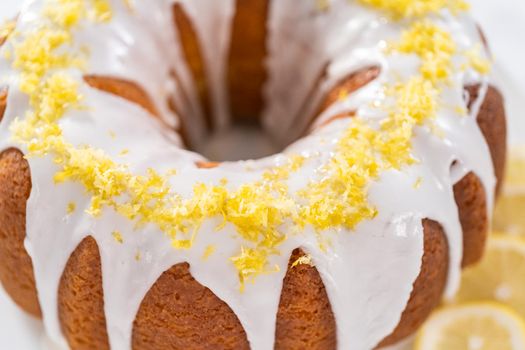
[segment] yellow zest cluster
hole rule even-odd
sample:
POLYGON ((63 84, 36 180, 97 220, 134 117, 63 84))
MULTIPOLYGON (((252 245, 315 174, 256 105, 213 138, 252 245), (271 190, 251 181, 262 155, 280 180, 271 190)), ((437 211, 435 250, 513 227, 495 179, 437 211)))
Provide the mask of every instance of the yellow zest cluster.
POLYGON ((422 62, 420 70, 422 75, 425 79, 435 83, 448 77, 452 68, 452 56, 456 50, 454 42, 450 34, 428 20, 414 22, 409 29, 403 32, 401 41, 393 47, 401 53, 410 54, 416 54, 421 58, 422 62))
POLYGON ((279 266, 275 265, 273 269, 269 269, 267 265, 268 253, 265 249, 242 248, 240 256, 233 257, 230 259, 239 272, 239 277, 241 284, 241 291, 243 290, 246 282, 253 282, 255 277, 263 273, 279 272, 279 266))
MULTIPOLYGON (((110 4, 108 0, 92 0, 93 12, 95 20, 102 22, 107 22, 111 20, 112 18, 112 10, 110 4)), ((64 0, 67 1, 69 0, 64 0)))
MULTIPOLYGON (((390 89, 396 103, 377 131, 358 117, 356 117, 339 141, 334 155, 324 170, 328 175, 323 180, 311 184, 299 194, 306 199, 306 204, 300 208, 300 219, 302 224, 309 224, 320 230, 336 227, 354 228, 361 220, 374 218, 377 212, 368 202, 368 185, 383 171, 391 169, 400 169, 415 162, 412 153, 412 141, 416 127, 424 125, 436 116, 438 105, 439 91, 437 84, 448 77, 452 68, 452 56, 456 51, 455 45, 450 35, 429 21, 416 21, 403 33, 401 42, 394 47, 402 53, 419 55, 421 62, 421 75, 399 83, 390 89)), ((367 3, 388 9, 392 6, 399 10, 416 12, 423 15, 425 10, 437 11, 450 3, 446 2, 390 1, 372 1, 367 3)))
POLYGON ((299 194, 309 203, 301 207, 300 216, 302 224, 310 224, 318 230, 323 230, 333 227, 344 227, 352 230, 361 220, 372 219, 377 215, 377 210, 368 203, 368 187, 371 181, 377 178, 382 171, 400 168, 415 163, 411 153, 415 127, 420 126, 435 116, 437 105, 437 91, 433 88, 432 83, 421 78, 413 78, 408 83, 397 86, 394 91, 396 104, 389 116, 382 122, 379 130, 373 128, 360 118, 355 118, 337 144, 336 151, 324 170, 329 174, 322 180, 311 184, 299 194))
POLYGON ((44 11, 44 15, 60 26, 66 29, 70 29, 76 26, 82 19, 89 19, 95 22, 107 22, 111 20, 112 16, 112 12, 110 4, 108 0, 54 0, 53 2, 49 2, 44 11))
POLYGON ((71 214, 75 212, 76 208, 76 203, 72 202, 69 202, 67 206, 67 210, 66 210, 68 214, 71 214))
POLYGON ((123 237, 121 233, 118 231, 116 230, 112 232, 112 235, 114 239, 116 242, 121 244, 124 243, 123 237))
POLYGON ((468 3, 462 0, 359 0, 361 3, 375 7, 386 12, 395 19, 403 19, 418 18, 430 15, 430 14, 437 13, 444 9, 448 9, 454 13, 461 11, 468 10, 469 6, 468 3))
POLYGON ((57 0, 53 3, 49 3, 44 10, 46 16, 50 18, 53 22, 64 28, 71 28, 75 26, 83 19, 86 12, 87 11, 85 1, 83 0, 57 0))
POLYGON ((323 170, 329 175, 324 177, 321 181, 312 183, 298 194, 305 199, 306 204, 300 208, 300 218, 302 225, 309 224, 319 230, 323 230, 333 227, 343 227, 353 229, 361 220, 372 219, 377 214, 376 209, 370 206, 367 199, 367 190, 370 180, 378 176, 380 168, 377 151, 376 143, 379 138, 379 132, 373 129, 360 119, 355 118, 339 141, 333 156, 323 170))
POLYGON ((38 90, 42 84, 42 78, 51 71, 57 69, 74 67, 81 68, 84 60, 65 52, 60 52, 56 50, 64 45, 72 43, 72 36, 67 30, 51 28, 46 26, 28 34, 23 41, 15 46, 15 58, 13 66, 21 71, 21 82, 20 87, 23 92, 28 94, 33 99, 38 98, 40 93, 38 90))
POLYGON ((202 258, 204 260, 206 260, 215 253, 216 249, 216 246, 214 245, 208 245, 205 249, 202 258))
POLYGON ((468 60, 466 66, 475 69, 478 73, 483 74, 488 74, 491 70, 491 62, 480 55, 481 47, 479 46, 466 52, 465 55, 468 60))
POLYGON ((409 165, 415 162, 411 155, 412 144, 411 143, 415 127, 424 125, 426 121, 434 119, 437 109, 438 90, 433 86, 432 82, 421 77, 414 77, 405 83, 401 83, 394 87, 394 95, 396 99, 396 104, 394 108, 390 113, 389 118, 385 119, 381 124, 381 129, 384 135, 379 146, 384 159, 388 163, 387 168, 399 169, 404 165, 409 165))

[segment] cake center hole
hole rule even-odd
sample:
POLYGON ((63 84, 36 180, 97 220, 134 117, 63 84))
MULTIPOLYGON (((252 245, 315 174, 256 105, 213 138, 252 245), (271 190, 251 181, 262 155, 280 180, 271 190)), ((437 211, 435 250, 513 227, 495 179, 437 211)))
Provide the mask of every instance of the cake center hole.
POLYGON ((237 122, 222 130, 213 132, 195 146, 195 150, 212 161, 232 161, 257 159, 279 153, 283 148, 274 140, 258 123, 241 123, 237 122))

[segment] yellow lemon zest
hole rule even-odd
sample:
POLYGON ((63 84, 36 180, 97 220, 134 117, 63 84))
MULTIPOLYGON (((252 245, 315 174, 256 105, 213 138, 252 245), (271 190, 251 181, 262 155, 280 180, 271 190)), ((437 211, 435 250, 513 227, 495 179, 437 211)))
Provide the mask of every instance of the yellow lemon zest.
POLYGON ((291 266, 293 268, 299 265, 307 265, 314 266, 310 255, 307 254, 300 257, 293 262, 291 266))
POLYGON ((277 265, 272 269, 268 269, 267 264, 268 252, 263 249, 255 249, 242 247, 240 255, 230 258, 230 259, 239 272, 239 279, 241 283, 241 290, 243 292, 246 282, 253 282, 256 276, 261 274, 275 272, 279 271, 279 267, 277 265))
POLYGON ((408 30, 403 31, 401 40, 398 44, 394 45, 394 49, 407 54, 416 54, 421 58, 422 62, 420 70, 423 77, 435 84, 440 81, 448 78, 452 69, 452 55, 456 52, 455 44, 450 34, 428 20, 421 20, 412 24, 408 30))
POLYGON ((69 204, 68 202, 67 209, 67 213, 70 214, 74 213, 76 209, 76 204, 74 202, 70 202, 69 204))
POLYGON ((414 18, 423 17, 440 11, 444 9, 448 9, 454 13, 470 9, 468 3, 462 0, 358 0, 362 3, 383 10, 395 19, 414 18))
POLYGON ((123 244, 124 241, 122 235, 119 231, 116 230, 112 232, 112 235, 114 239, 117 243, 123 244))
POLYGON ((216 246, 214 245, 208 245, 205 249, 205 250, 202 257, 203 260, 207 260, 210 256, 214 254, 216 250, 216 246))

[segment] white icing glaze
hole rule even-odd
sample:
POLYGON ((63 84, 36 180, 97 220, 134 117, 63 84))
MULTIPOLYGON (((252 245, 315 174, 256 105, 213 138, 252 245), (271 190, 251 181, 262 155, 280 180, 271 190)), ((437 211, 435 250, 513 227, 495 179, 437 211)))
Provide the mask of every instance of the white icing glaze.
MULTIPOLYGON (((53 340, 64 343, 58 319, 57 293, 60 277, 70 255, 81 240, 90 234, 97 241, 101 254, 106 319, 111 347, 117 350, 130 348, 133 322, 143 297, 161 274, 175 264, 188 261, 193 276, 229 305, 240 320, 253 350, 273 349, 276 316, 284 274, 291 251, 299 246, 311 255, 325 285, 336 320, 338 346, 342 349, 371 349, 395 328, 405 307, 420 269, 423 252, 423 218, 429 218, 441 222, 449 242, 450 268, 447 295, 452 295, 458 283, 462 251, 462 233, 451 187, 470 170, 479 176, 485 188, 491 210, 495 182, 489 150, 475 121, 488 81, 470 70, 452 75, 451 84, 444 89, 436 123, 445 135, 441 139, 424 128, 417 128, 413 153, 420 163, 404 170, 386 172, 370 187, 370 200, 379 210, 378 218, 362 223, 352 232, 330 230, 322 233, 333 240, 327 252, 322 252, 312 228, 308 228, 300 235, 292 235, 280 246, 281 256, 271 256, 270 264, 280 266, 280 272, 260 276, 240 294, 237 272, 227 258, 238 253, 241 242, 235 238, 233 226, 226 226, 218 235, 215 220, 209 220, 201 228, 192 249, 185 251, 173 250, 169 241, 155 226, 133 229, 131 223, 107 209, 96 219, 84 213, 89 206, 89 199, 79 184, 54 184, 52 178, 57 169, 49 157, 29 159, 32 178, 32 191, 27 206, 27 232, 26 247, 32 259, 46 329, 53 340), (482 82, 480 97, 468 117, 461 117, 449 106, 464 106, 463 85, 467 83, 482 82), (219 250, 205 262, 200 258, 208 244, 216 244, 219 250), (124 244, 117 244, 110 233, 116 229, 123 233, 124 244), (77 210, 68 216, 65 209, 70 202, 76 203, 77 210), (418 189, 413 186, 420 177, 423 181, 418 189), (139 250, 143 259, 134 259, 139 250), (459 165, 449 170, 456 159, 459 165)), ((277 0, 271 2, 268 24, 269 76, 265 89, 267 104, 263 119, 265 127, 278 138, 288 140, 307 122, 323 94, 344 77, 359 68, 374 65, 381 67, 380 77, 348 98, 337 102, 319 117, 317 125, 342 111, 357 110, 359 115, 375 124, 386 115, 371 106, 372 102, 385 99, 381 86, 402 76, 409 77, 418 72, 418 61, 404 55, 384 55, 384 41, 398 37, 402 27, 383 18, 376 12, 345 0, 334 0, 326 12, 316 12, 316 1, 277 0), (310 90, 325 67, 327 73, 310 95, 310 90)), ((111 75, 140 83, 152 98, 163 119, 176 127, 178 118, 167 109, 166 100, 172 96, 182 107, 183 112, 195 116, 194 134, 199 135, 203 121, 196 91, 173 25, 172 0, 136 1, 131 11, 119 0, 113 0, 114 18, 109 24, 85 25, 77 31, 76 40, 90 49, 89 74, 111 75), (172 70, 176 72, 181 86, 167 78, 172 70)), ((226 163, 212 170, 197 169, 194 164, 202 156, 181 149, 179 139, 142 109, 117 97, 93 89, 84 84, 82 90, 88 110, 69 112, 60 122, 66 139, 76 144, 90 144, 129 164, 134 173, 144 173, 149 167, 162 172, 176 167, 178 174, 170 180, 174 191, 188 197, 195 182, 216 183, 227 177, 231 188, 259 178, 265 169, 283 161, 282 154, 254 161, 226 163), (130 150, 126 156, 118 156, 123 149, 130 150)), ((225 75, 235 0, 181 0, 199 36, 210 83, 216 123, 224 127, 228 121, 225 75)), ((288 182, 291 192, 320 176, 316 170, 330 158, 335 142, 351 120, 338 120, 289 146, 284 154, 302 154, 308 158, 300 172, 292 173, 288 182)), ((27 97, 18 89, 16 72, 2 59, 0 72, 9 88, 7 109, 0 127, 0 150, 21 145, 12 144, 8 127, 15 117, 23 116, 28 104, 27 97)), ((452 34, 459 49, 468 49, 481 42, 474 24, 467 16, 445 16, 437 21, 452 34)), ((22 31, 35 25, 43 1, 32 2, 19 16, 18 26, 22 31)), ((81 72, 74 71, 74 75, 81 81, 81 72)))

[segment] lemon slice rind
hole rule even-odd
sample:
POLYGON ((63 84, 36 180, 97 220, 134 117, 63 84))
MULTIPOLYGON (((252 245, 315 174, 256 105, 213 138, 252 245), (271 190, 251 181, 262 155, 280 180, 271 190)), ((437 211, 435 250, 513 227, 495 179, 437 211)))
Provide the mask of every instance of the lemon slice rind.
MULTIPOLYGON (((508 332, 513 350, 525 350, 525 323, 518 314, 508 307, 498 303, 492 302, 482 302, 478 303, 467 303, 460 305, 444 307, 433 314, 421 329, 416 337, 414 350, 442 350, 439 345, 443 339, 447 337, 447 328, 466 320, 489 320, 494 321, 508 332)), ((465 338, 470 335, 465 331, 465 338)), ((459 330, 455 329, 456 337, 459 330)))

